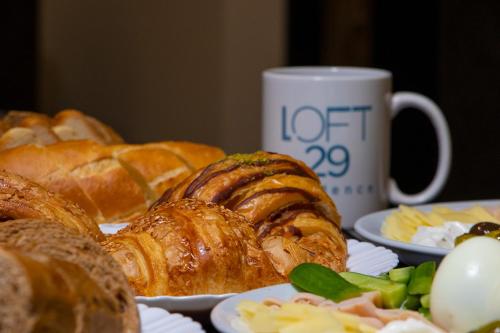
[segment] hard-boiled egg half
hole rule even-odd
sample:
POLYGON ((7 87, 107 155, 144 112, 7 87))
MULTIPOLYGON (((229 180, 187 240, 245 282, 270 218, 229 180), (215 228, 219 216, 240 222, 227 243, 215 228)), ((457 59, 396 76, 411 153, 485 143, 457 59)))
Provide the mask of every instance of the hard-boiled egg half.
POLYGON ((486 237, 476 237, 462 243, 443 259, 435 275, 431 292, 431 313, 434 322, 443 328, 455 333, 469 332, 496 320, 500 320, 500 241, 486 237))

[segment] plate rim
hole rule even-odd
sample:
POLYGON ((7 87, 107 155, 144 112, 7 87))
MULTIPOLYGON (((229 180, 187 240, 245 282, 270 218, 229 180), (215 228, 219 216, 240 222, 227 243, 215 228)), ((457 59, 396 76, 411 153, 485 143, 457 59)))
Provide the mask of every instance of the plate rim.
MULTIPOLYGON (((354 225, 354 230, 364 238, 371 242, 392 248, 417 253, 427 254, 440 256, 444 256, 452 250, 441 248, 421 245, 392 240, 381 235, 380 229, 386 216, 395 211, 398 210, 398 206, 394 208, 386 209, 377 211, 363 216, 356 221, 354 225), (378 234, 374 234, 365 227, 369 222, 370 224, 377 223, 378 234), (377 219, 377 221, 373 222, 373 219, 377 219)), ((484 200, 474 200, 456 201, 438 202, 419 205, 407 205, 413 208, 426 211, 430 210, 433 206, 451 206, 451 208, 459 206, 486 205, 500 205, 500 199, 488 199, 484 200)))
MULTIPOLYGON (((256 293, 261 292, 266 289, 271 289, 290 288, 298 293, 299 291, 295 289, 291 283, 281 283, 283 284, 278 284, 259 288, 253 289, 233 296, 219 303, 211 310, 210 315, 210 319, 213 325, 219 332, 226 333, 237 333, 237 330, 231 327, 231 331, 228 331, 226 327, 222 327, 217 319, 225 314, 221 309, 225 304, 234 302, 235 300, 247 297, 247 295, 256 293)), ((268 297, 276 297, 276 295, 265 296, 268 297)), ((235 307, 233 309, 236 313, 235 307)))
POLYGON ((198 300, 202 298, 216 299, 221 298, 226 298, 234 296, 238 294, 239 293, 226 293, 224 294, 201 294, 189 295, 179 296, 169 295, 147 296, 135 296, 135 299, 141 301, 148 300, 152 301, 159 300, 171 299, 177 301, 194 301, 198 300))

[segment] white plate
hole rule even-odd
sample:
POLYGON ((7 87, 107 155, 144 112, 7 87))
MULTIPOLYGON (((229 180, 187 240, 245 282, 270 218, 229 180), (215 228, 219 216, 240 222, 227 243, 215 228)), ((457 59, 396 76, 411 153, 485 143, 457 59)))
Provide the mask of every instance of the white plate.
MULTIPOLYGON (((355 231, 368 240, 375 243, 394 249, 400 256, 403 262, 407 264, 417 264, 429 260, 440 261, 450 250, 441 248, 412 244, 393 240, 383 237, 381 233, 381 228, 383 223, 387 216, 398 209, 394 208, 370 214, 359 219, 354 226, 355 231)), ((441 205, 456 210, 468 208, 475 205, 483 206, 483 207, 500 205, 500 200, 483 200, 481 201, 470 201, 454 202, 438 203, 416 206, 413 207, 423 211, 430 211, 434 206, 441 205)))
POLYGON ((211 321, 217 330, 223 333, 237 333, 242 332, 234 327, 239 327, 238 314, 235 307, 242 301, 245 300, 260 302, 267 298, 273 298, 285 301, 290 299, 298 292, 292 285, 287 283, 288 284, 283 284, 256 289, 243 293, 239 294, 220 303, 211 311, 211 321))
POLYGON ((141 333, 162 333, 166 332, 173 333, 205 333, 201 325, 190 318, 179 314, 171 314, 164 309, 149 307, 143 304, 138 304, 139 315, 141 322, 141 333))
MULTIPOLYGON (((347 242, 348 248, 347 270, 370 275, 378 275, 386 272, 398 265, 398 256, 390 250, 367 242, 360 242, 350 238, 347 242)), ((166 310, 185 313, 200 313, 209 311, 220 302, 236 294, 230 293, 227 294, 217 294, 182 296, 157 296, 153 297, 137 296, 135 301, 149 306, 162 308, 166 310)), ((126 224, 100 224, 101 230, 105 233, 111 234, 126 226, 126 224)))
POLYGON ((157 296, 153 297, 137 296, 135 298, 137 303, 145 304, 151 306, 162 308, 166 310, 171 311, 186 313, 206 312, 211 310, 218 303, 232 296, 237 295, 234 293, 229 293, 227 294, 211 294, 203 295, 181 296, 157 296))

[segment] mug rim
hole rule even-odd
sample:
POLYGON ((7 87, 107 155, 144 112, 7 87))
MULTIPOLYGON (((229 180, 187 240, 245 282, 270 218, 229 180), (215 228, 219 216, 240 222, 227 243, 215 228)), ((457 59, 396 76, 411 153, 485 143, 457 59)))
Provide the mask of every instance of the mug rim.
POLYGON ((392 75, 390 71, 384 69, 364 67, 338 66, 286 66, 282 67, 277 67, 264 70, 263 75, 264 77, 285 79, 300 80, 329 81, 358 81, 391 79, 392 75))

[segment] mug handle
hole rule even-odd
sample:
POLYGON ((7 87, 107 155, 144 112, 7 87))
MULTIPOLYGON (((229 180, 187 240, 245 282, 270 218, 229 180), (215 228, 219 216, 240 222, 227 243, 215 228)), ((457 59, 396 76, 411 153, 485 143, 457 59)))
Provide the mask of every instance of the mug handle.
POLYGON ((415 108, 425 113, 430 120, 437 134, 438 148, 438 164, 436 172, 433 179, 426 189, 417 194, 405 194, 399 188, 395 180, 391 178, 389 181, 389 201, 395 204, 419 204, 433 199, 442 189, 448 177, 450 171, 452 151, 450 134, 447 122, 440 108, 430 99, 420 94, 409 92, 398 92, 393 95, 391 106, 393 119, 402 110, 409 107, 415 108))

